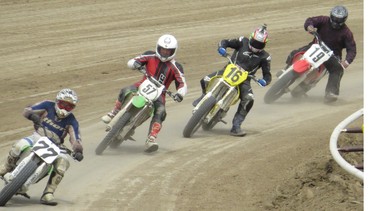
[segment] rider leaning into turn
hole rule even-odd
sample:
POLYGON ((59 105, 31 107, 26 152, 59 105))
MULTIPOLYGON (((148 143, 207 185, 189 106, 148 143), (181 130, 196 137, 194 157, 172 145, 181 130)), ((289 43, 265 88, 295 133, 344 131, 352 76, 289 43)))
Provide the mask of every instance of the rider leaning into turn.
MULTIPOLYGON (((145 66, 148 74, 156 79, 165 86, 166 90, 174 80, 176 86, 177 92, 174 98, 175 101, 180 102, 182 101, 187 92, 187 87, 182 65, 174 59, 176 55, 178 46, 177 40, 173 35, 165 34, 158 39, 156 46, 156 51, 147 51, 141 55, 128 61, 128 68, 141 70, 145 66)), ((146 152, 152 152, 157 150, 158 146, 155 141, 162 126, 162 122, 166 119, 165 96, 164 92, 154 104, 154 113, 150 124, 149 133, 146 143, 146 152)), ((121 89, 112 111, 102 117, 102 121, 105 123, 109 123, 112 119, 119 111, 124 103, 126 97, 128 93, 136 91, 139 86, 147 77, 143 77, 143 79, 128 87, 121 89)))
MULTIPOLYGON (((268 34, 266 26, 265 24, 255 30, 250 36, 249 38, 243 36, 233 39, 223 39, 218 45, 218 51, 220 55, 227 56, 226 48, 230 48, 235 49, 231 58, 234 62, 245 70, 249 72, 249 75, 254 75, 260 67, 262 69, 263 79, 259 79, 258 81, 261 85, 266 86, 271 82, 272 78, 270 71, 271 56, 264 49, 268 40, 268 34)), ((241 124, 242 124, 253 105, 254 101, 253 91, 250 84, 250 80, 246 80, 241 84, 239 85, 240 91, 240 103, 232 121, 233 125, 230 132, 234 136, 246 136, 245 132, 241 130, 241 124)), ((201 79, 200 82, 202 90, 202 96, 193 102, 193 106, 196 106, 206 93, 206 88, 208 83, 212 77, 223 74, 224 69, 210 74, 201 79)))
MULTIPOLYGON (((304 24, 305 30, 311 33, 315 31, 318 33, 322 40, 329 48, 333 50, 334 55, 340 59, 340 64, 333 56, 328 60, 324 64, 327 69, 329 76, 325 91, 325 102, 335 102, 338 98, 340 86, 340 82, 344 73, 344 71, 353 61, 356 55, 356 44, 352 32, 346 24, 348 13, 347 9, 343 6, 336 6, 330 10, 330 16, 316 16, 307 18, 304 24), (346 56, 343 60, 342 54, 342 50, 346 47, 346 56)), ((315 42, 313 41, 309 43, 309 44, 291 52, 286 61, 287 67, 292 64, 293 56, 298 52, 307 50, 315 42)))
MULTIPOLYGON (((81 161, 83 158, 82 151, 83 153, 79 128, 79 124, 72 112, 78 102, 78 98, 75 92, 70 89, 63 89, 57 93, 55 101, 46 100, 25 108, 23 115, 34 123, 35 132, 30 136, 24 138, 16 142, 12 147, 5 163, 0 170, 0 176, 4 176, 8 172, 13 171, 21 154, 31 148, 41 136, 44 136, 44 131, 40 126, 45 127, 49 134, 48 134, 58 146, 64 144, 65 137, 69 134, 70 139, 69 140, 74 153, 73 155, 75 160, 81 161)), ((57 205, 53 194, 61 181, 65 173, 68 169, 70 165, 67 155, 62 153, 58 157, 53 164, 53 170, 40 200, 42 204, 51 205, 57 205)), ((28 197, 26 190, 18 193, 28 197)))

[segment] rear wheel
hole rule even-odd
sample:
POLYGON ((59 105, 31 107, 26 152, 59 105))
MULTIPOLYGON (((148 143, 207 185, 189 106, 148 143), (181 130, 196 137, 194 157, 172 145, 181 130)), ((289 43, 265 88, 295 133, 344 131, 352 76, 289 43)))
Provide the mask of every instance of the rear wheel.
POLYGON ((215 97, 211 96, 210 98, 206 99, 198 109, 197 109, 189 120, 183 131, 183 136, 187 138, 191 137, 199 128, 202 124, 204 120, 207 115, 211 110, 216 103, 216 101, 215 97))
MULTIPOLYGON (((124 114, 117 122, 107 134, 104 139, 100 142, 95 151, 95 152, 97 155, 101 155, 106 148, 113 142, 118 140, 120 137, 118 137, 120 133, 124 127, 126 125, 129 123, 132 116, 131 113, 127 112, 124 113, 124 114)), ((122 139, 120 143, 116 143, 113 145, 120 145, 122 141, 122 139)))
POLYGON ((280 78, 269 88, 264 97, 264 101, 267 105, 268 104, 272 103, 278 99, 284 94, 288 92, 288 88, 295 80, 298 76, 296 75, 298 74, 293 71, 290 71, 288 72, 280 78))

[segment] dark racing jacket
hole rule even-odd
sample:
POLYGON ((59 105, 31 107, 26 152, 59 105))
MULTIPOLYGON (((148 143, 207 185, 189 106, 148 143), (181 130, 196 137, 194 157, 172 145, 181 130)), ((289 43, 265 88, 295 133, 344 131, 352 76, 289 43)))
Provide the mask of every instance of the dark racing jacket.
POLYGON ((324 43, 333 51, 335 55, 342 59, 342 51, 345 47, 346 51, 346 60, 350 65, 356 56, 356 44, 353 35, 351 31, 345 23, 340 29, 332 29, 330 22, 330 17, 326 16, 318 16, 314 17, 310 17, 306 19, 304 27, 307 32, 307 27, 310 25, 314 26, 314 28, 317 28, 317 31, 324 43))
POLYGON ((262 70, 263 79, 269 84, 272 80, 272 76, 270 70, 271 57, 269 53, 264 50, 260 51, 261 52, 254 53, 250 50, 249 45, 249 39, 243 36, 236 39, 225 39, 219 42, 218 47, 222 47, 225 48, 229 47, 235 50, 231 58, 233 62, 240 66, 245 70, 249 72, 249 74, 254 75, 260 67, 262 70))

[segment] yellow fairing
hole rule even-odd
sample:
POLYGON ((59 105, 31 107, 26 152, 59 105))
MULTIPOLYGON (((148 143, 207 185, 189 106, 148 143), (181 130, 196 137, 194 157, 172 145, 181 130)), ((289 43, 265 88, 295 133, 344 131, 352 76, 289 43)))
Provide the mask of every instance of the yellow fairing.
POLYGON ((237 86, 247 79, 248 75, 248 72, 242 70, 235 65, 233 64, 228 64, 224 71, 223 75, 223 79, 232 86, 237 86))

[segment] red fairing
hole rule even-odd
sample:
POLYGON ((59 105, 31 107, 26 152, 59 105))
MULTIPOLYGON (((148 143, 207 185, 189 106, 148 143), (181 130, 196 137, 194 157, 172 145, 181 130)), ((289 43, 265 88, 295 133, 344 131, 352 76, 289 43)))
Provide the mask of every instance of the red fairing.
POLYGON ((293 68, 295 72, 300 73, 302 73, 306 71, 311 67, 308 61, 306 60, 300 60, 296 61, 293 65, 293 68))

